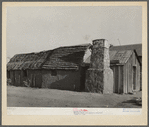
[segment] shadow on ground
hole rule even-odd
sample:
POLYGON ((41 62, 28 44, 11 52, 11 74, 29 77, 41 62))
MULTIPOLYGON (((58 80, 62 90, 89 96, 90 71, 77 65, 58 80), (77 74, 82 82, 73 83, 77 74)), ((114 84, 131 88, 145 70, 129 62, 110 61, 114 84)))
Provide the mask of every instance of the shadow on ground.
POLYGON ((134 98, 130 100, 124 101, 121 103, 130 103, 137 106, 141 106, 143 105, 139 103, 138 104, 136 100, 137 98, 135 96, 134 98))

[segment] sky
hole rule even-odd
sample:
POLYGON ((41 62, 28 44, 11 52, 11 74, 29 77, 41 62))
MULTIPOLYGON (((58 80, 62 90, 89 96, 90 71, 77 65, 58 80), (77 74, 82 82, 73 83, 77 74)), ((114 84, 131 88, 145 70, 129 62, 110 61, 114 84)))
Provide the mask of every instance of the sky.
POLYGON ((43 7, 37 6, 39 7, 7 7, 7 29, 6 27, 7 55, 8 59, 12 57, 16 54, 36 52, 53 49, 61 46, 65 46, 76 45, 81 44, 92 43, 92 40, 99 39, 107 39, 110 44, 117 45, 122 45, 135 44, 142 43, 142 8, 139 6, 101 6, 77 6, 63 6, 43 7))

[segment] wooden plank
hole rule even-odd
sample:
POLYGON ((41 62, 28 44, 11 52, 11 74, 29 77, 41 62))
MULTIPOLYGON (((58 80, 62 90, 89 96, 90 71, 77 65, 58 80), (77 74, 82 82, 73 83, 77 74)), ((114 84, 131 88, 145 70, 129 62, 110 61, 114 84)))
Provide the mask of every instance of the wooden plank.
POLYGON ((31 78, 30 85, 32 88, 33 84, 33 75, 31 73, 31 77, 30 80, 31 78))
POLYGON ((115 94, 115 66, 111 66, 110 68, 112 69, 113 73, 113 91, 115 94))
POLYGON ((136 90, 138 90, 139 92, 140 88, 140 75, 141 77, 140 72, 140 67, 138 61, 137 62, 137 69, 136 67, 137 71, 136 74, 137 72, 137 77, 136 90))
POLYGON ((115 93, 118 93, 118 66, 115 66, 115 93))
MULTIPOLYGON (((130 59, 130 87, 132 93, 133 90, 133 56, 131 56, 130 59)), ((136 79, 135 80, 136 82, 136 79)))
POLYGON ((127 81, 126 79, 127 86, 126 84, 127 88, 126 86, 127 90, 126 88, 128 94, 128 88, 129 84, 128 80, 129 76, 129 72, 128 68, 129 70, 128 66, 128 62, 126 65, 126 73, 127 81))
POLYGON ((125 66, 126 65, 122 66, 123 70, 123 93, 126 93, 126 71, 125 66))
POLYGON ((118 66, 118 93, 120 93, 120 76, 121 78, 120 66, 118 66))
POLYGON ((115 92, 115 66, 113 66, 113 85, 114 83, 113 88, 113 92, 115 92))
POLYGON ((120 86, 121 84, 120 90, 121 92, 119 93, 123 93, 123 77, 124 79, 123 74, 123 66, 120 66, 121 74, 120 83, 121 81, 120 86))
POLYGON ((132 77, 133 79, 132 74, 133 73, 132 66, 132 56, 131 56, 128 62, 128 92, 132 92, 133 84, 132 86, 133 82, 131 81, 133 81, 132 77))
POLYGON ((129 74, 130 73, 129 62, 129 60, 127 66, 128 71, 128 75, 127 73, 128 79, 127 78, 128 88, 128 94, 130 91, 130 83, 129 85, 130 81, 129 83, 130 79, 129 74))

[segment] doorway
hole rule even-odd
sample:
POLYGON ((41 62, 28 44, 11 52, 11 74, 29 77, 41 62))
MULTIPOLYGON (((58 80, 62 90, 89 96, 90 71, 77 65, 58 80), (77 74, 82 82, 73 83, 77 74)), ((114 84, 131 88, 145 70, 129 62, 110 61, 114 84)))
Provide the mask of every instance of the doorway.
POLYGON ((136 66, 133 66, 133 90, 136 90, 136 66))
POLYGON ((42 81, 42 77, 41 74, 37 74, 39 75, 36 75, 35 80, 35 87, 37 88, 41 88, 42 81))
POLYGON ((84 65, 86 66, 82 66, 81 68, 80 81, 80 91, 82 91, 80 92, 85 91, 85 86, 86 76, 86 72, 89 67, 89 65, 84 65))

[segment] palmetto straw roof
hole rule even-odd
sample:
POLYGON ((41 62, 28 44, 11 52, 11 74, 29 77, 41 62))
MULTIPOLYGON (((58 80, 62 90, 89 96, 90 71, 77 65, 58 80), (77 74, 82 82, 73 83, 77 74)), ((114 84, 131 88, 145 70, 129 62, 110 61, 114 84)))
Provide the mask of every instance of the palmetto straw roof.
POLYGON ((42 65, 45 61, 47 57, 52 51, 50 49, 49 51, 45 51, 37 53, 36 53, 20 54, 16 55, 12 58, 10 60, 7 64, 7 70, 18 70, 33 69, 37 69, 41 68, 42 65))
POLYGON ((83 59, 85 52, 91 44, 82 44, 84 45, 69 46, 61 47, 51 50, 41 52, 37 53, 20 54, 16 55, 12 58, 10 60, 7 65, 7 70, 17 70, 34 69, 70 69, 78 69, 79 64, 83 61, 83 59))

